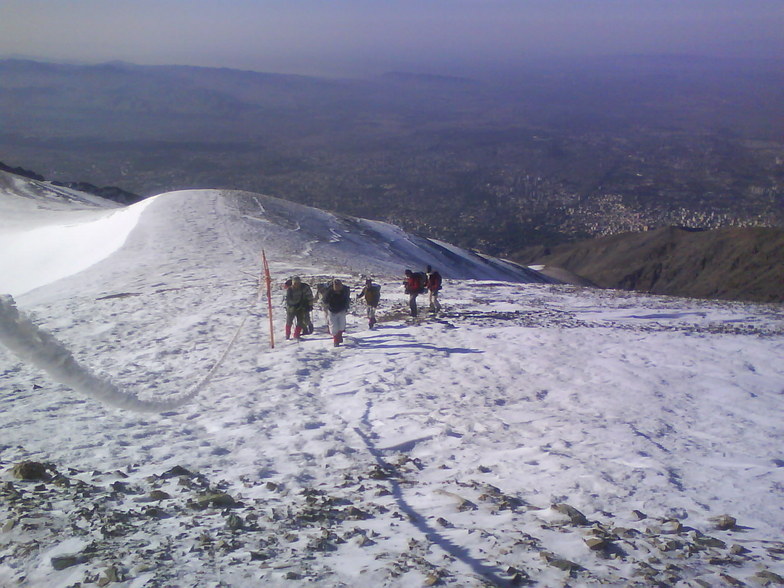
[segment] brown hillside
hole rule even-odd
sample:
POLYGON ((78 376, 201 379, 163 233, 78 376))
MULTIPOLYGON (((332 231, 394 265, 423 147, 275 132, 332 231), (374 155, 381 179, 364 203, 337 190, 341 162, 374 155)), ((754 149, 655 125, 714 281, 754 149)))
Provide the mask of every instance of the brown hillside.
POLYGON ((700 231, 669 227, 641 233, 629 233, 554 247, 549 250, 527 250, 517 259, 524 263, 560 267, 587 278, 601 287, 631 290, 660 294, 716 299, 768 302, 784 302, 784 230, 772 228, 735 228, 700 231))

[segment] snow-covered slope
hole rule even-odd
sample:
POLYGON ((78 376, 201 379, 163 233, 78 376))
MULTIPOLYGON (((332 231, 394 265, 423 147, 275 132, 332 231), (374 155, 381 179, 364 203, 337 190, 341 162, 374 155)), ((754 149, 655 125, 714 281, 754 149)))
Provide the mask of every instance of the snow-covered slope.
MULTIPOLYGON (((536 585, 723 585, 732 580, 763 584, 784 575, 782 409, 784 398, 784 314, 781 307, 639 296, 540 283, 536 273, 407 235, 391 225, 343 218, 260 195, 207 191, 168 193, 125 209, 52 204, 7 188, 0 196, 0 237, 18 245, 0 248, 0 265, 28 276, 28 286, 0 273, 0 291, 15 293, 0 307, 6 340, 32 346, 24 361, 0 346, 0 473, 4 527, 0 535, 0 585, 59 586, 99 582, 122 586, 190 586, 321 585, 336 586, 501 585, 529 581, 536 585), (315 334, 302 343, 280 342, 271 349, 264 300, 259 300, 259 252, 265 249, 276 286, 295 272, 311 283, 339 275, 355 288, 370 273, 382 284, 381 323, 368 331, 360 302, 351 311, 346 347, 334 349, 317 312, 315 334), (407 320, 400 274, 430 263, 445 275, 442 314, 407 320), (59 274, 24 255, 53 238, 52 258, 66 261, 79 239, 91 243, 82 265, 57 261, 69 270, 59 274), (48 480, 24 481, 14 478, 13 466, 27 460, 46 464, 48 480), (32 241, 25 236, 44 225, 51 231, 32 241), (137 411, 163 402, 166 412, 137 411), (55 382, 36 362, 71 387, 55 382), (96 227, 115 222, 108 234, 96 227)), ((282 290, 274 290, 274 330, 283 331, 282 290)))

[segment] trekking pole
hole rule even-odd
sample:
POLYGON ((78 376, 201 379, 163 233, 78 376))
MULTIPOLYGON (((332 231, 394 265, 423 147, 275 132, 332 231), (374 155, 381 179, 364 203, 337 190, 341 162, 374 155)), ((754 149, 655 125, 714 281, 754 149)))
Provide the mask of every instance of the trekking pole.
MULTIPOLYGON (((266 293, 268 306, 268 310, 270 339, 270 344, 271 348, 274 348, 274 333, 272 311, 271 284, 271 278, 268 264, 265 252, 266 251, 262 250, 262 265, 264 277, 264 282, 266 285, 266 293)), ((260 278, 259 300, 261 297, 261 293, 262 283, 260 278)))

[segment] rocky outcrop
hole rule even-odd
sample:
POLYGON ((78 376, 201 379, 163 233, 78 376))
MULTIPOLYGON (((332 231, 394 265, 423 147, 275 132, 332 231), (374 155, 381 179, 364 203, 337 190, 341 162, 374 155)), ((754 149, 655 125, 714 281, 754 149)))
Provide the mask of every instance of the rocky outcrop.
POLYGON ((700 231, 670 227, 640 233, 629 233, 548 248, 539 248, 520 253, 516 258, 520 262, 564 269, 584 277, 601 287, 698 298, 766 302, 784 302, 784 230, 773 228, 735 228, 700 231))

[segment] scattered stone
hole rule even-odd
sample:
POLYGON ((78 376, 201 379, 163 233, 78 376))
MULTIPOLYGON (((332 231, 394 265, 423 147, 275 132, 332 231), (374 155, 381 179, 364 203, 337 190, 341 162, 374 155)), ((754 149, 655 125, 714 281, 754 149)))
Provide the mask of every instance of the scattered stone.
POLYGON ((539 556, 550 565, 567 572, 572 573, 584 569, 578 564, 569 560, 558 558, 552 553, 548 551, 540 551, 539 556))
POLYGON ((364 547, 376 544, 376 543, 365 534, 359 534, 355 537, 354 542, 360 547, 364 547))
POLYGON ((643 520, 647 518, 646 514, 638 510, 634 510, 633 509, 632 514, 636 519, 637 520, 643 520))
POLYGON ((520 586, 524 584, 529 584, 531 581, 530 577, 527 572, 511 566, 507 568, 506 573, 510 577, 509 584, 512 586, 520 586))
POLYGON ((347 510, 346 515, 347 519, 352 520, 364 520, 368 519, 373 518, 371 514, 356 507, 352 506, 347 510))
POLYGON ((120 582, 124 582, 126 579, 125 573, 120 569, 115 566, 111 566, 106 569, 101 577, 97 582, 97 585, 102 587, 112 583, 120 582))
POLYGON ((183 476, 192 477, 196 475, 185 468, 178 465, 179 466, 175 466, 161 475, 160 477, 165 479, 183 476))
POLYGON ((576 563, 569 560, 558 558, 551 559, 547 562, 552 566, 567 572, 572 573, 584 569, 580 565, 576 563))
POLYGON ((210 506, 229 508, 240 506, 229 494, 223 493, 212 493, 201 497, 196 500, 192 500, 188 501, 188 505, 192 508, 202 510, 210 506))
POLYGON ((59 487, 65 488, 69 488, 71 486, 71 482, 68 478, 63 475, 57 474, 52 481, 53 484, 59 487))
POLYGON ((56 556, 51 558, 51 564, 54 569, 59 571, 80 564, 84 563, 88 560, 84 555, 78 554, 71 554, 69 555, 56 556))
POLYGON ((368 475, 369 478, 379 480, 385 480, 391 478, 396 477, 396 473, 392 468, 386 467, 386 468, 379 465, 375 465, 368 475))
POLYGON ((591 550, 596 551, 600 551, 606 548, 610 544, 606 539, 599 537, 590 537, 583 540, 586 544, 591 550))
POLYGON ((751 551, 742 546, 737 544, 733 544, 730 548, 730 553, 734 555, 745 555, 749 553, 751 551))
POLYGON ((171 495, 164 491, 160 490, 152 490, 149 495, 149 499, 153 501, 159 501, 171 499, 171 495))
POLYGON ((169 518, 171 515, 164 510, 156 506, 149 506, 144 511, 144 515, 149 518, 155 518, 160 519, 169 518))
POLYGON ((725 573, 718 574, 722 580, 728 585, 740 587, 745 586, 745 583, 725 573))
POLYGON ((12 469, 12 474, 17 478, 22 480, 33 481, 40 480, 47 481, 52 478, 47 471, 47 466, 39 462, 29 461, 24 461, 14 465, 12 469))
POLYGON ((715 529, 720 530, 731 530, 735 528, 737 523, 736 519, 729 515, 724 514, 714 518, 710 519, 713 523, 715 529))
POLYGON ((784 585, 784 577, 781 576, 773 572, 767 570, 763 570, 756 573, 754 576, 757 580, 765 586, 775 585, 784 585))
POLYGON ((590 523, 585 516, 577 509, 565 503, 559 503, 552 506, 554 510, 569 517, 571 524, 578 526, 588 525, 590 523))
POLYGON ((722 549, 726 547, 726 543, 716 538, 710 536, 704 535, 700 535, 694 540, 698 545, 706 547, 722 549))
POLYGON ((660 529, 660 532, 664 534, 675 534, 679 533, 683 529, 682 525, 679 520, 673 519, 662 522, 660 529))
POLYGON ((659 570, 658 570, 649 564, 644 562, 640 562, 638 568, 633 572, 634 576, 638 576, 646 578, 653 578, 659 574, 659 570))
POLYGON ((244 529, 245 523, 241 516, 231 513, 226 519, 226 527, 229 529, 234 531, 244 529))

